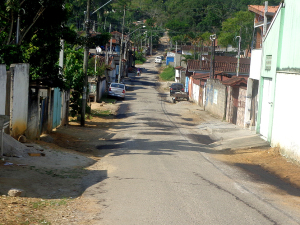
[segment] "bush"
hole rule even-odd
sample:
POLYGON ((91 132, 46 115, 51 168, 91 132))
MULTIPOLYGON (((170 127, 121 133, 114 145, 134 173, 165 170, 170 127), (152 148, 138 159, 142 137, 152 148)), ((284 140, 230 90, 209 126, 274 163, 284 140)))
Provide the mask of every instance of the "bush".
POLYGON ((175 78, 175 71, 174 67, 169 66, 167 67, 166 67, 160 75, 160 78, 165 81, 169 81, 173 80, 174 82, 175 78))
POLYGON ((146 58, 144 57, 142 52, 135 52, 135 64, 143 64, 146 60, 146 58))

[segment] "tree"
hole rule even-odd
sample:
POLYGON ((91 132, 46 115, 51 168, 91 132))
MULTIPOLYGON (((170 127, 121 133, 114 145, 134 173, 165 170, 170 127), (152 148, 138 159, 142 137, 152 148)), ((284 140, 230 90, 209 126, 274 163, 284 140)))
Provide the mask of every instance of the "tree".
POLYGON ((63 79, 60 73, 59 67, 57 64, 60 48, 60 39, 62 38, 70 41, 76 37, 75 33, 70 31, 68 27, 64 25, 70 15, 69 5, 63 0, 58 0, 54 1, 48 0, 33 0, 29 1, 7 0, 4 4, 0 4, 0 14, 1 18, 0 23, 1 27, 0 44, 0 62, 9 65, 13 63, 30 63, 30 76, 33 80, 38 77, 48 81, 48 84, 59 87, 63 87, 63 79), (16 27, 18 15, 20 15, 20 37, 18 42, 16 44, 16 27))
POLYGON ((253 29, 253 23, 254 15, 251 13, 247 11, 241 11, 234 14, 233 17, 228 19, 222 23, 222 30, 218 38, 218 43, 225 47, 229 45, 233 45, 231 46, 237 47, 238 42, 237 44, 238 39, 236 39, 236 36, 241 36, 242 41, 241 44, 241 48, 244 49, 248 49, 251 44, 253 29))

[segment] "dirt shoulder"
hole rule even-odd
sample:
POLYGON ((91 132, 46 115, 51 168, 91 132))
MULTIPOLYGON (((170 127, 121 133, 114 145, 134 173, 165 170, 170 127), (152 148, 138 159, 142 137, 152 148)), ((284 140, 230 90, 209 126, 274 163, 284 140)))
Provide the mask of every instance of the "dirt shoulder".
MULTIPOLYGON (((0 224, 83 224, 92 223, 94 219, 99 219, 99 214, 101 210, 92 200, 86 197, 82 197, 82 193, 89 187, 100 180, 93 180, 96 162, 100 160, 106 154, 105 150, 98 151, 97 147, 103 141, 109 140, 113 134, 109 130, 121 121, 114 116, 117 112, 119 104, 104 104, 95 103, 92 108, 102 111, 110 110, 110 114, 104 117, 100 117, 96 116, 86 121, 86 127, 80 127, 78 121, 72 121, 68 127, 62 127, 52 132, 50 135, 53 139, 52 143, 37 141, 33 143, 42 147, 45 157, 9 158, 4 162, 0 160, 0 224), (7 193, 10 188, 17 188, 25 190, 25 194, 21 197, 8 197, 7 193), (11 162, 13 165, 5 165, 6 162, 11 162)), ((245 170, 253 170, 253 168, 270 173, 297 188, 300 188, 300 166, 288 160, 280 155, 277 149, 269 148, 267 149, 247 149, 231 151, 220 151, 219 154, 213 154, 217 159, 245 170)), ((196 113, 194 117, 197 122, 196 113)))

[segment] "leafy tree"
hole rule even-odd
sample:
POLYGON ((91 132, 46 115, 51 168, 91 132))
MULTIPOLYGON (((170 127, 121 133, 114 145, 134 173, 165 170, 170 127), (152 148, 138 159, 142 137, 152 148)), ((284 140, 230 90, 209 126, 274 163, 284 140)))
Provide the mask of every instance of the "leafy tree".
POLYGON ((63 86, 63 80, 57 64, 60 48, 60 39, 62 38, 70 40, 77 35, 73 33, 64 24, 70 15, 69 5, 65 4, 65 0, 56 0, 58 1, 45 0, 41 1, 37 0, 26 1, 6 0, 4 4, 0 3, 0 14, 1 18, 0 23, 1 27, 0 44, 0 62, 9 65, 13 63, 30 63, 30 72, 31 78, 35 78, 39 77, 47 80, 50 85, 61 87, 63 86), (16 42, 16 28, 18 13, 20 16, 20 37, 18 42, 16 42), (52 16, 54 12, 56 16, 52 16))
POLYGON ((254 16, 251 12, 245 11, 241 11, 236 13, 235 13, 232 18, 230 18, 223 22, 222 26, 222 30, 218 38, 219 44, 220 44, 225 47, 229 45, 231 45, 237 47, 237 41, 236 36, 241 36, 242 41, 241 44, 241 48, 243 49, 247 49, 250 45, 252 37, 253 27, 253 22, 254 16))

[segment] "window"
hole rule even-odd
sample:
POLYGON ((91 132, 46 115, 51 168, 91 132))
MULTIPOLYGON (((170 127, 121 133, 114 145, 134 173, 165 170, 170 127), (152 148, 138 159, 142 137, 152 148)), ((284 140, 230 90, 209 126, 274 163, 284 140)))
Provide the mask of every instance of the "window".
POLYGON ((266 55, 265 70, 269 70, 267 71, 271 70, 272 59, 272 55, 266 55))

